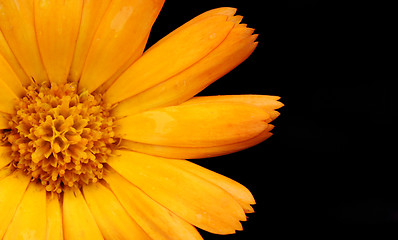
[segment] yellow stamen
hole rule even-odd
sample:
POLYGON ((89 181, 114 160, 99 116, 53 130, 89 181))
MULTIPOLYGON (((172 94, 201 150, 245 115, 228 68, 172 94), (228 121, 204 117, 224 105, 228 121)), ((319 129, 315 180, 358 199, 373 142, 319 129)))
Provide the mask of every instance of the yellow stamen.
POLYGON ((28 87, 26 96, 17 102, 14 116, 9 121, 11 131, 4 133, 12 151, 13 166, 24 171, 45 186, 47 191, 62 192, 64 186, 75 186, 79 187, 83 184, 88 184, 102 179, 104 163, 112 151, 115 142, 113 128, 114 119, 109 113, 110 107, 102 103, 101 96, 84 92, 77 94, 75 83, 70 83, 58 85, 54 83, 44 83, 39 86, 33 85, 28 87))

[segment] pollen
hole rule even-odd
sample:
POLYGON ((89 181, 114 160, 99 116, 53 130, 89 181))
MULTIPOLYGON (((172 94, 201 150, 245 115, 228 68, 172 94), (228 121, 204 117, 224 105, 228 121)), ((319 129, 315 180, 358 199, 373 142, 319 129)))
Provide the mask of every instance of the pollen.
POLYGON ((13 166, 24 171, 31 176, 33 181, 39 181, 48 191, 61 193, 65 187, 71 187, 96 182, 103 178, 104 165, 107 159, 112 153, 117 141, 114 135, 114 119, 110 114, 110 107, 103 103, 100 94, 91 94, 86 91, 78 95, 76 83, 68 83, 60 85, 46 82, 40 85, 32 85, 27 88, 26 95, 16 105, 15 113, 9 121, 10 131, 5 135, 10 146, 13 160, 13 166))

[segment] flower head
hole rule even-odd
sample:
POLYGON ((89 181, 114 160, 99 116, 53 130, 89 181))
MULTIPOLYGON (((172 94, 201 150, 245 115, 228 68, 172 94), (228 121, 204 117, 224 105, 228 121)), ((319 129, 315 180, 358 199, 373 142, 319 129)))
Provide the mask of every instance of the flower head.
POLYGON ((203 13, 169 34, 144 52, 150 30, 165 0, 51 0, 14 1, 0 0, 0 239, 202 239, 195 227, 217 234, 229 234, 242 229, 240 222, 246 220, 245 213, 253 212, 254 199, 249 190, 237 182, 185 160, 218 156, 242 150, 257 144, 271 136, 271 121, 278 117, 277 109, 283 106, 277 96, 241 95, 194 97, 197 93, 244 61, 258 45, 253 30, 240 23, 243 17, 235 16, 236 8, 219 8, 203 13))

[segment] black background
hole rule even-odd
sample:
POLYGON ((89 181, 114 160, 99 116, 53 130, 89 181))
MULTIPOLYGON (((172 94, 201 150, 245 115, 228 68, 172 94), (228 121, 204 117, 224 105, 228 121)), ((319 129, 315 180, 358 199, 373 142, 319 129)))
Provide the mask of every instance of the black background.
POLYGON ((395 149, 397 145, 395 123, 394 85, 388 72, 393 66, 392 59, 397 58, 392 54, 390 43, 393 29, 387 28, 392 19, 387 6, 379 6, 365 2, 345 2, 308 0, 286 1, 231 0, 179 1, 168 0, 155 24, 149 40, 149 46, 176 28, 197 15, 213 8, 227 6, 239 8, 237 14, 244 16, 243 22, 256 29, 259 45, 250 58, 234 70, 203 91, 199 95, 238 94, 264 94, 281 96, 285 106, 281 111, 282 115, 275 121, 274 136, 263 143, 250 149, 226 156, 194 161, 199 164, 240 182, 251 190, 256 200, 255 213, 249 215, 248 221, 243 223, 244 231, 228 236, 213 235, 200 231, 205 239, 284 239, 288 237, 325 238, 329 236, 339 236, 348 231, 355 236, 368 232, 376 226, 397 227, 398 220, 397 169, 395 149))

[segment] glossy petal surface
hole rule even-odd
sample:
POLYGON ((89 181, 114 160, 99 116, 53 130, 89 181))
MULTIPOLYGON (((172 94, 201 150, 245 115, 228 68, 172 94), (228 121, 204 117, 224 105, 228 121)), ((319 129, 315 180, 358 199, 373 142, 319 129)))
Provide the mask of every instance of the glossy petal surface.
POLYGON ((163 108, 145 112, 124 118, 116 122, 119 126, 116 131, 125 139, 137 142, 159 145, 186 147, 210 147, 229 144, 247 140, 256 136, 266 129, 268 124, 265 121, 271 117, 266 112, 259 108, 251 105, 238 103, 205 103, 201 104, 196 104, 163 108))
POLYGON ((112 80, 114 76, 118 76, 123 71, 142 54, 151 28, 165 0, 113 0, 110 4, 98 27, 86 59, 79 85, 81 91, 86 90, 92 92, 108 80, 112 80))
POLYGON ((110 166, 132 183, 141 189, 153 199, 190 223, 209 232, 221 234, 230 234, 243 228, 238 220, 245 220, 246 218, 241 207, 227 192, 197 176, 183 170, 169 163, 169 159, 160 158, 148 155, 125 151, 119 151, 117 156, 109 160, 110 166))
POLYGON ((234 25, 232 22, 227 21, 227 16, 217 15, 202 20, 189 26, 183 30, 173 34, 160 43, 156 46, 149 49, 144 55, 119 77, 116 81, 107 91, 104 96, 105 100, 111 104, 119 102, 164 81, 187 68, 201 59, 219 45, 226 37, 234 25))
POLYGON ((11 1, 7 0, 0 0, 0 28, 8 44, 24 70, 28 76, 30 78, 37 82, 42 82, 48 80, 47 74, 43 65, 37 43, 34 20, 33 5, 33 1, 23 0, 15 0, 11 1))
POLYGON ((3 238, 5 240, 23 240, 27 239, 44 240, 46 239, 46 190, 40 184, 36 183, 30 183, 23 197, 21 202, 16 210, 15 214, 12 221, 8 227, 7 231, 3 238))
POLYGON ((76 42, 80 27, 80 23, 82 14, 83 0, 50 0, 35 0, 34 5, 35 27, 37 40, 42 60, 50 81, 58 83, 65 83, 67 80, 74 53, 76 42))

